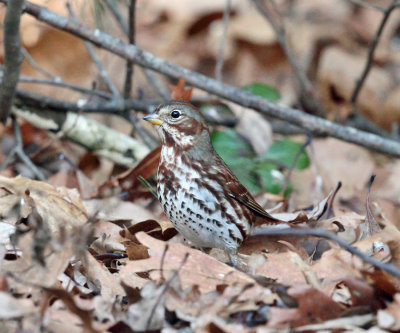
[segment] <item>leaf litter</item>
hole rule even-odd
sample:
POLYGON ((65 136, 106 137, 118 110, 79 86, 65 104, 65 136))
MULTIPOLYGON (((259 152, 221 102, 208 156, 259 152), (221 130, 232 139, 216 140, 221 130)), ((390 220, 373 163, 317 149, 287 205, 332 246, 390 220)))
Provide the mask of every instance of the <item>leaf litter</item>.
MULTIPOLYGON (((306 237, 280 236, 265 238, 250 237, 240 250, 241 266, 234 268, 226 264, 223 254, 214 249, 208 254, 183 244, 172 225, 164 217, 152 196, 118 198, 112 190, 107 198, 104 184, 91 199, 82 200, 77 190, 53 186, 19 176, 15 178, 1 178, 0 214, 4 257, 1 264, 2 293, 0 299, 1 314, 9 327, 14 327, 18 320, 26 329, 38 324, 58 332, 68 327, 73 331, 117 331, 123 327, 129 331, 159 330, 163 327, 179 328, 190 327, 196 330, 213 331, 217 328, 222 331, 249 330, 253 327, 277 328, 290 327, 300 331, 327 328, 338 329, 367 325, 390 329, 398 327, 398 278, 372 267, 333 242, 306 237)), ((324 198, 315 204, 293 213, 273 212, 279 218, 314 227, 322 227, 338 235, 367 254, 387 263, 399 265, 400 251, 400 233, 394 224, 380 216, 373 216, 374 191, 370 191, 372 182, 366 185, 365 214, 357 214, 333 198, 333 190, 324 198), (377 225, 373 232, 365 233, 364 226, 377 225)), ((108 184, 109 189, 116 189, 129 177, 138 177, 139 166, 108 184)), ((141 184, 130 181, 137 190, 150 191, 141 184)))
MULTIPOLYGON (((215 249, 205 253, 186 244, 163 214, 151 191, 155 184, 152 176, 157 168, 160 151, 157 147, 131 170, 122 171, 99 160, 94 161, 63 142, 55 140, 45 154, 39 154, 35 162, 49 155, 53 158, 46 167, 58 171, 45 183, 14 175, 23 168, 19 162, 1 172, 0 185, 0 313, 2 331, 96 332, 175 331, 223 332, 328 331, 398 331, 400 327, 400 286, 398 277, 372 266, 331 241, 316 237, 275 236, 267 237, 254 234, 240 249, 240 265, 235 268, 228 265, 222 252, 215 249), (55 151, 63 151, 66 156, 82 156, 67 163, 54 158, 55 151)), ((361 148, 333 139, 313 139, 300 161, 308 169, 294 168, 292 176, 293 189, 288 198, 277 193, 256 196, 260 202, 266 199, 276 208, 270 213, 283 220, 296 222, 299 226, 326 229, 369 256, 391 265, 400 266, 399 161, 385 161, 361 148), (340 180, 343 186, 336 195, 334 190, 340 180), (372 174, 377 174, 374 186, 369 181, 372 174)), ((349 113, 349 105, 341 99, 348 97, 358 73, 350 67, 358 67, 365 59, 338 48, 338 44, 349 45, 348 34, 333 32, 332 26, 348 24, 350 30, 366 43, 372 40, 375 29, 366 29, 371 19, 376 23, 380 14, 361 7, 352 14, 349 5, 342 2, 322 5, 317 1, 293 3, 293 11, 305 17, 316 10, 327 20, 298 24, 298 17, 289 22, 288 31, 294 30, 294 49, 313 66, 316 58, 308 44, 330 44, 321 50, 317 75, 324 105, 341 120, 349 113)), ((244 5, 235 12, 227 39, 227 68, 231 69, 230 80, 244 87, 267 77, 282 77, 286 69, 276 45, 276 37, 266 22, 249 14, 244 5), (257 54, 265 53, 265 48, 277 55, 266 61, 257 58, 257 54), (255 28, 242 29, 245 24, 255 28)), ((204 25, 208 14, 194 2, 187 7, 170 3, 156 6, 161 23, 183 21, 182 28, 170 30, 176 36, 192 36, 180 45, 167 41, 156 54, 168 58, 172 49, 175 61, 207 71, 210 55, 198 38, 203 34, 207 43, 216 45, 216 29, 204 25)), ((234 136, 254 163, 260 155, 270 159, 276 155, 271 137, 271 124, 259 115, 244 116, 250 110, 227 105, 234 111, 229 123, 238 123, 234 136)), ((366 90, 360 97, 360 110, 385 126, 398 116, 398 99, 389 98, 383 103, 384 89, 393 79, 384 67, 374 69, 366 90), (391 108, 397 112, 385 118, 391 108)), ((268 188, 271 173, 254 174, 255 164, 245 172, 257 193, 268 188)), ((22 124, 25 128, 24 144, 39 143, 42 151, 49 134, 22 124)), ((293 99, 293 91, 284 92, 287 81, 281 80, 278 88, 262 86, 263 93, 273 94, 272 99, 293 99)), ((174 99, 189 100, 194 92, 181 80, 171 88, 174 99)), ((377 59, 385 63, 385 50, 397 28, 394 22, 387 30, 377 59)), ((284 175, 293 158, 292 153, 283 165, 273 169, 284 175)), ((222 11, 225 4, 207 0, 212 11, 222 11)), ((289 139, 289 146, 299 147, 303 138, 289 139)), ((153 37, 158 31, 148 26, 143 35, 153 37)), ((143 11, 143 18, 155 26, 154 17, 143 11)), ((70 67, 58 66, 63 78, 70 67)))

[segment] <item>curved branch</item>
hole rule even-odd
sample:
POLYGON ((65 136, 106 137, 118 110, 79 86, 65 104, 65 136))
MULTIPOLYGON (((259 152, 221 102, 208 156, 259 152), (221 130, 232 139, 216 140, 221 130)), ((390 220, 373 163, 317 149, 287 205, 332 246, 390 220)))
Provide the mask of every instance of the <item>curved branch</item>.
MULTIPOLYGON (((350 127, 346 127, 305 113, 299 110, 272 103, 260 97, 256 96, 193 71, 174 65, 143 50, 134 45, 130 45, 97 29, 93 30, 65 17, 56 14, 41 6, 26 1, 24 8, 25 12, 54 27, 68 32, 93 43, 123 58, 132 60, 138 65, 152 69, 170 77, 177 79, 181 77, 189 84, 218 96, 234 102, 245 107, 251 108, 265 115, 277 118, 299 126, 313 134, 330 136, 393 156, 400 157, 400 142, 388 139, 350 127)), ((8 0, 0 0, 1 3, 8 3, 8 0)))
POLYGON ((324 229, 274 229, 270 230, 257 230, 251 235, 258 236, 308 236, 319 237, 327 239, 332 241, 336 243, 341 247, 352 254, 358 257, 365 262, 371 265, 389 273, 399 278, 400 278, 400 268, 392 264, 382 262, 376 259, 365 254, 357 248, 351 245, 336 235, 324 229))

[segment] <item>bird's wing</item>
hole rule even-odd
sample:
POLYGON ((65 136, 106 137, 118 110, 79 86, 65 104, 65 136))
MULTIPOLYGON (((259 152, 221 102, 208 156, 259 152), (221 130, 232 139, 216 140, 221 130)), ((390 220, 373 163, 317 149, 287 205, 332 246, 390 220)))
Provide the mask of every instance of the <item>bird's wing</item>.
POLYGON ((227 194, 245 206, 257 215, 258 215, 272 221, 280 221, 272 216, 263 209, 255 200, 245 187, 237 180, 235 176, 229 174, 228 180, 226 184, 229 190, 227 194))
POLYGON ((271 222, 281 223, 282 221, 273 217, 268 213, 257 203, 253 197, 248 191, 240 182, 223 160, 220 156, 216 154, 216 158, 213 164, 215 168, 219 171, 223 171, 226 180, 223 184, 223 188, 225 189, 225 194, 231 197, 248 208, 251 211, 261 218, 265 218, 271 222))

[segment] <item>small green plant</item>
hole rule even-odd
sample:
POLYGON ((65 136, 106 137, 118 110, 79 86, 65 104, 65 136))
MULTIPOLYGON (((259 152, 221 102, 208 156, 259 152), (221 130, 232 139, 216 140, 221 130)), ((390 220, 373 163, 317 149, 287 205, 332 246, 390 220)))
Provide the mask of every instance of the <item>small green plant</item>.
MULTIPOLYGON (((255 193, 264 190, 271 193, 280 194, 285 184, 285 176, 281 168, 291 168, 299 151, 302 150, 298 157, 294 168, 301 170, 307 168, 310 164, 310 160, 307 154, 303 149, 303 144, 289 139, 284 139, 274 142, 270 147, 266 153, 261 156, 257 156, 250 145, 241 136, 231 129, 226 129, 214 131, 211 136, 212 142, 214 147, 238 178, 242 184, 244 184, 250 192, 255 193)), ((279 91, 274 87, 261 83, 254 83, 242 88, 243 90, 271 101, 275 101, 280 99, 279 91)), ((284 196, 288 195, 292 189, 290 182, 285 191, 284 196)))
MULTIPOLYGON (((256 193, 262 190, 272 193, 277 194, 281 192, 285 182, 285 176, 281 170, 284 167, 290 168, 294 161, 299 150, 302 149, 302 144, 288 139, 276 141, 263 156, 256 156, 250 145, 239 135, 232 129, 222 130, 214 131, 211 136, 213 145, 216 150, 239 179, 247 188, 251 193, 256 193)), ((302 151, 299 156, 296 163, 295 168, 301 170, 307 168, 310 164, 310 160, 306 152, 302 151)), ((288 195, 293 188, 289 183, 284 195, 288 195)))
POLYGON ((262 83, 257 82, 246 86, 242 87, 242 91, 243 90, 257 96, 262 97, 270 101, 278 101, 281 97, 280 93, 279 92, 275 87, 262 83))

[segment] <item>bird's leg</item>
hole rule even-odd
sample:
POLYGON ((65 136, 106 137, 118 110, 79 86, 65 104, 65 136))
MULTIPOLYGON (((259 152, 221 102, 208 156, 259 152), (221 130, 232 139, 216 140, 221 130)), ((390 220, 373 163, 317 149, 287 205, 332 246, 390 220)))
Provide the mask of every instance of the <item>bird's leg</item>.
POLYGON ((225 252, 228 255, 229 259, 229 265, 233 267, 237 267, 238 261, 238 252, 237 248, 229 248, 231 249, 226 249, 225 252))

